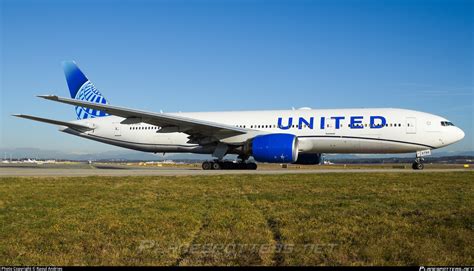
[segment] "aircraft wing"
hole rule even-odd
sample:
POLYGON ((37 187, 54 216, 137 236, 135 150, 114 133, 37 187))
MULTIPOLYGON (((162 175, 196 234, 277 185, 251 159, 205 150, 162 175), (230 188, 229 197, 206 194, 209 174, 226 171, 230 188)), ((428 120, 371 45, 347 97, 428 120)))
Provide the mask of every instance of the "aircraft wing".
POLYGON ((85 131, 92 130, 93 128, 86 125, 76 124, 78 123, 67 122, 50 119, 43 118, 29 115, 19 114, 14 114, 13 116, 32 120, 46 123, 53 124, 61 126, 65 126, 73 129, 81 131, 85 131))
POLYGON ((148 112, 139 110, 105 104, 94 103, 80 100, 60 97, 53 95, 41 95, 40 97, 49 100, 63 103, 102 111, 112 115, 123 117, 125 120, 121 123, 137 123, 141 122, 162 127, 158 132, 164 133, 171 132, 181 132, 191 135, 190 140, 197 139, 195 140, 204 139, 209 142, 217 141, 224 138, 256 132, 255 131, 223 124, 167 114, 161 113, 148 112))

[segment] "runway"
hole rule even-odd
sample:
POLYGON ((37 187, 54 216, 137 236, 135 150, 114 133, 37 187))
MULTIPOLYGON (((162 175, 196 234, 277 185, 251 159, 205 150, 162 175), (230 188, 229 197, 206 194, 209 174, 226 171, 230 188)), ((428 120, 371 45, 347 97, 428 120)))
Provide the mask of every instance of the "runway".
POLYGON ((249 170, 203 170, 196 168, 123 168, 118 167, 114 168, 97 168, 93 167, 85 168, 50 168, 28 167, 0 167, 0 177, 61 177, 104 176, 194 176, 213 175, 266 174, 317 174, 340 173, 379 173, 398 172, 420 174, 430 172, 454 172, 471 171, 471 169, 453 168, 455 169, 427 169, 423 170, 401 169, 385 169, 381 168, 367 169, 368 168, 360 169, 271 169, 249 170))

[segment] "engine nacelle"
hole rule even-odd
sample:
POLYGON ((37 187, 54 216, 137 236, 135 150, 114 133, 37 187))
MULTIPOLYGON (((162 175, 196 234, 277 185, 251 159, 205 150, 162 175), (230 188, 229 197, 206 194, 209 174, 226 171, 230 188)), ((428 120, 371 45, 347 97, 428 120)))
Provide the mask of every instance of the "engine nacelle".
POLYGON ((321 161, 321 154, 317 153, 299 153, 297 161, 293 164, 312 165, 319 164, 321 161))
POLYGON ((296 136, 289 134, 271 134, 267 135, 263 135, 257 136, 251 140, 250 149, 250 153, 256 161, 260 162, 277 163, 294 163, 298 158, 298 140, 296 136))

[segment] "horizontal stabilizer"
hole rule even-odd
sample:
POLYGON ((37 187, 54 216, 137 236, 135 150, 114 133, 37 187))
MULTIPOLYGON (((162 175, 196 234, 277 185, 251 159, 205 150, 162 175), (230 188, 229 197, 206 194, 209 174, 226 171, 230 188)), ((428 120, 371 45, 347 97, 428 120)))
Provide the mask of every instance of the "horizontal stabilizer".
POLYGON ((29 115, 18 114, 14 114, 13 116, 32 120, 51 124, 69 127, 70 128, 83 131, 91 130, 94 129, 86 125, 83 125, 75 123, 61 121, 50 119, 43 118, 29 115))

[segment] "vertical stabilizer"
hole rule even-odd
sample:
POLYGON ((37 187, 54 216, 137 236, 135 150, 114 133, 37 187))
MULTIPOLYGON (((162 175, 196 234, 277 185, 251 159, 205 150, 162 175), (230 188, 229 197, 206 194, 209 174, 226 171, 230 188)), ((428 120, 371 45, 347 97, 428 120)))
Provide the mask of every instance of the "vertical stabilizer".
MULTIPOLYGON (((108 104, 107 100, 103 96, 94 86, 87 78, 78 67, 74 61, 64 61, 62 64, 71 97, 72 98, 85 101, 103 104, 108 104)), ((75 109, 78 119, 83 119, 99 117, 107 116, 106 112, 86 108, 78 106, 75 109)))

